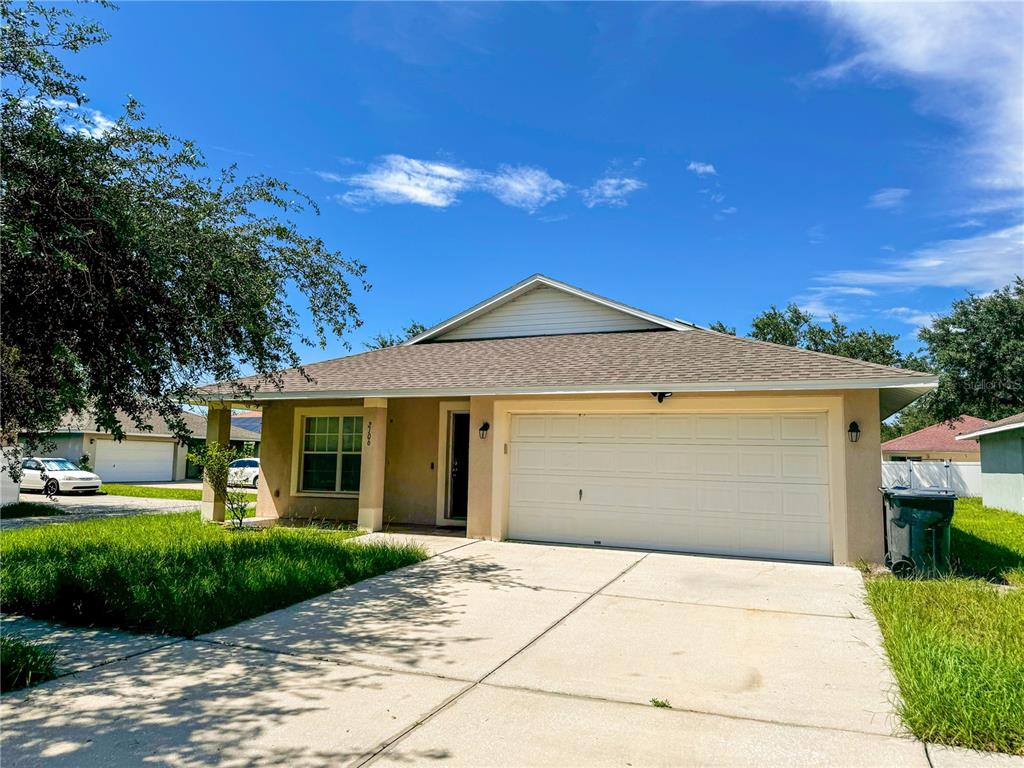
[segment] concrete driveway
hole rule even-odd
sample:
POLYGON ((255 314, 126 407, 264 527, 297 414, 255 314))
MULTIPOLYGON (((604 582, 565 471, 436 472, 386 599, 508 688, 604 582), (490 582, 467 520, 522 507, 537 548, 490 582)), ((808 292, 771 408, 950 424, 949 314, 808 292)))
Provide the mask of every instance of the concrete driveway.
POLYGON ((830 765, 929 766, 923 744, 898 736, 890 700, 893 689, 875 622, 864 608, 862 579, 854 569, 610 550, 424 538, 438 555, 416 566, 393 572, 191 641, 156 648, 4 699, 4 765, 214 764, 523 766, 528 765, 830 765), (667 700, 672 708, 652 707, 651 699, 667 700))
POLYGON ((19 501, 55 505, 59 507, 62 514, 58 516, 45 516, 5 519, 0 524, 3 530, 9 530, 40 525, 56 524, 111 517, 121 517, 142 514, 164 514, 199 510, 200 502, 186 500, 106 495, 80 495, 64 494, 53 497, 48 497, 41 493, 22 492, 19 497, 19 501))

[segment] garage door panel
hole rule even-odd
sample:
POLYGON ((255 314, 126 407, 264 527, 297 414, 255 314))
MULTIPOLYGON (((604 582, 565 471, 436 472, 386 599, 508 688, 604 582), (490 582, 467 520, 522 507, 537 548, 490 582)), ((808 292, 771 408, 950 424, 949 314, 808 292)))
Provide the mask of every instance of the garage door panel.
POLYGON ((657 440, 662 442, 679 441, 691 441, 694 436, 694 417, 687 415, 667 415, 658 417, 655 422, 655 436, 657 440))
POLYGON ((828 483, 828 463, 827 448, 792 448, 788 447, 780 450, 779 454, 781 458, 781 473, 779 479, 785 482, 828 483))
POLYGON ((792 521, 812 523, 820 523, 827 522, 828 516, 828 504, 827 491, 826 487, 806 486, 782 486, 783 501, 782 508, 782 517, 792 521))
POLYGON ((698 441, 731 442, 737 439, 737 417, 733 415, 702 415, 696 417, 695 439, 698 441))
POLYGON ((558 504, 562 503, 575 505, 578 501, 579 483, 549 476, 539 475, 522 475, 513 479, 510 485, 510 502, 517 504, 527 503, 548 504, 558 504))
POLYGON ((173 479, 174 463, 174 443, 150 441, 127 438, 120 442, 112 440, 96 440, 95 470, 104 482, 146 482, 169 481, 173 479))
POLYGON ((509 535, 514 538, 690 551, 695 552, 829 561, 830 557, 827 427, 825 414, 598 414, 513 417, 509 535))
POLYGON ((742 415, 737 417, 737 438, 739 442, 760 442, 773 443, 779 440, 779 420, 777 415, 742 415))
POLYGON ((783 443, 797 443, 809 445, 827 445, 827 416, 823 412, 813 414, 780 414, 780 437, 783 443))
POLYGON ((737 457, 735 449, 729 448, 725 449, 713 447, 708 447, 696 452, 696 474, 698 478, 732 478, 736 476, 737 470, 737 457))

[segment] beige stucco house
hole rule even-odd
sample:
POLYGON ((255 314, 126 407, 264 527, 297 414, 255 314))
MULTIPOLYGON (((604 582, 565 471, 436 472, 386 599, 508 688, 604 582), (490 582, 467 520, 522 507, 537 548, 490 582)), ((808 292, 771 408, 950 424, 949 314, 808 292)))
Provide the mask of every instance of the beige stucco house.
MULTIPOLYGON (((262 451, 257 516, 276 518, 330 518, 348 520, 368 530, 401 525, 462 527, 470 537, 629 547, 839 563, 882 558, 883 541, 880 502, 880 421, 935 386, 933 376, 721 334, 639 310, 539 275, 519 283, 400 345, 305 366, 312 382, 296 371, 284 371, 280 389, 249 378, 244 400, 225 382, 202 389, 210 407, 208 440, 228 431, 230 407, 262 408, 262 451)), ((223 519, 223 501, 205 488, 203 509, 207 519, 223 519)))

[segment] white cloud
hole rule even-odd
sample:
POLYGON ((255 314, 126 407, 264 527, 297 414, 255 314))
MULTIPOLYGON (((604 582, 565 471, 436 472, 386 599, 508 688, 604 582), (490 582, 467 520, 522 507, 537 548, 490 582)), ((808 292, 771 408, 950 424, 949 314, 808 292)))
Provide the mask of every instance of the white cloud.
POLYGON ((628 197, 633 193, 647 187, 646 183, 638 179, 630 177, 607 176, 598 180, 580 193, 587 208, 593 208, 598 206, 619 207, 625 207, 628 203, 628 197))
POLYGON ((1024 223, 1000 230, 981 234, 969 238, 945 240, 916 250, 908 258, 886 262, 872 270, 851 270, 834 272, 819 279, 831 285, 866 286, 895 289, 910 289, 924 287, 966 288, 972 290, 991 290, 1007 284, 1017 275, 1024 273, 1024 223))
POLYGON ((731 206, 720 210, 720 213, 726 215, 732 215, 738 212, 738 210, 735 206, 731 206))
POLYGON ((699 176, 710 175, 717 175, 717 171, 714 164, 697 161, 692 161, 687 165, 687 170, 691 171, 699 176))
POLYGON ((982 227, 983 223, 979 220, 974 218, 971 218, 953 225, 957 228, 961 229, 982 227))
POLYGON ((341 202, 356 207, 385 203, 393 204, 408 203, 438 208, 445 208, 457 202, 459 193, 471 186, 477 179, 477 172, 447 163, 424 161, 394 154, 385 156, 366 172, 348 177, 347 181, 352 188, 337 197, 341 202))
POLYGON ((825 225, 819 223, 811 227, 806 231, 806 235, 810 244, 815 245, 819 245, 827 239, 827 231, 825 225))
POLYGON ((100 111, 79 105, 68 100, 50 98, 45 100, 46 105, 65 114, 68 120, 61 125, 63 130, 69 133, 77 133, 97 139, 104 136, 117 125, 116 121, 109 118, 100 111))
POLYGON ((905 188, 883 188, 872 195, 867 204, 867 208, 888 209, 897 209, 902 207, 910 193, 910 190, 905 188))
POLYGON ((566 184, 552 177, 543 169, 524 166, 500 166, 498 173, 482 176, 481 188, 493 195, 501 202, 507 205, 525 210, 532 213, 541 207, 564 196, 568 188, 566 184))
POLYGON ((845 60, 817 74, 819 79, 840 79, 858 72, 870 76, 896 75, 909 79, 920 94, 918 105, 926 111, 950 118, 965 128, 970 138, 965 158, 976 186, 989 189, 1020 189, 1024 183, 1024 48, 1021 44, 1021 31, 1024 26, 1024 7, 1019 3, 858 3, 834 2, 829 6, 831 19, 853 40, 858 50, 845 60))
POLYGON ((333 198, 339 202, 357 208, 383 204, 414 204, 437 208, 446 208, 458 202, 462 192, 482 191, 490 194, 506 205, 533 212, 564 195, 570 187, 538 167, 501 165, 497 172, 488 172, 447 162, 421 160, 392 153, 383 157, 363 173, 347 176, 328 171, 315 171, 324 181, 345 183, 351 188, 333 198))
POLYGON ((887 316, 901 321, 918 328, 932 325, 933 313, 927 312, 903 306, 899 306, 883 310, 883 314, 887 316))

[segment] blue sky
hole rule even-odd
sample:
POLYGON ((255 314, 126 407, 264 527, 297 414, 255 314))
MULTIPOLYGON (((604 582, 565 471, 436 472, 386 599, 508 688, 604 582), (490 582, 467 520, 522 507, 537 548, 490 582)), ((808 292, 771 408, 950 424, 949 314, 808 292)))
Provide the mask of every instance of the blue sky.
MULTIPOLYGON (((376 331, 396 331, 413 319, 431 325, 537 271, 648 310, 704 324, 719 320, 741 327, 771 303, 797 302, 822 318, 831 310, 855 327, 870 325, 904 335, 902 347, 916 349, 915 328, 967 291, 989 292, 1024 270, 1022 5, 484 4, 480 5, 209 3, 124 3, 117 12, 91 10, 112 34, 109 43, 76 56, 75 68, 87 75, 91 109, 115 117, 128 94, 142 101, 149 121, 198 143, 213 167, 236 163, 244 173, 270 173, 295 184, 320 202, 322 214, 302 219, 303 227, 367 266, 373 289, 356 297, 365 326, 347 339, 355 351, 376 331)), ((308 362, 346 352, 336 338, 326 350, 303 349, 308 362)))

